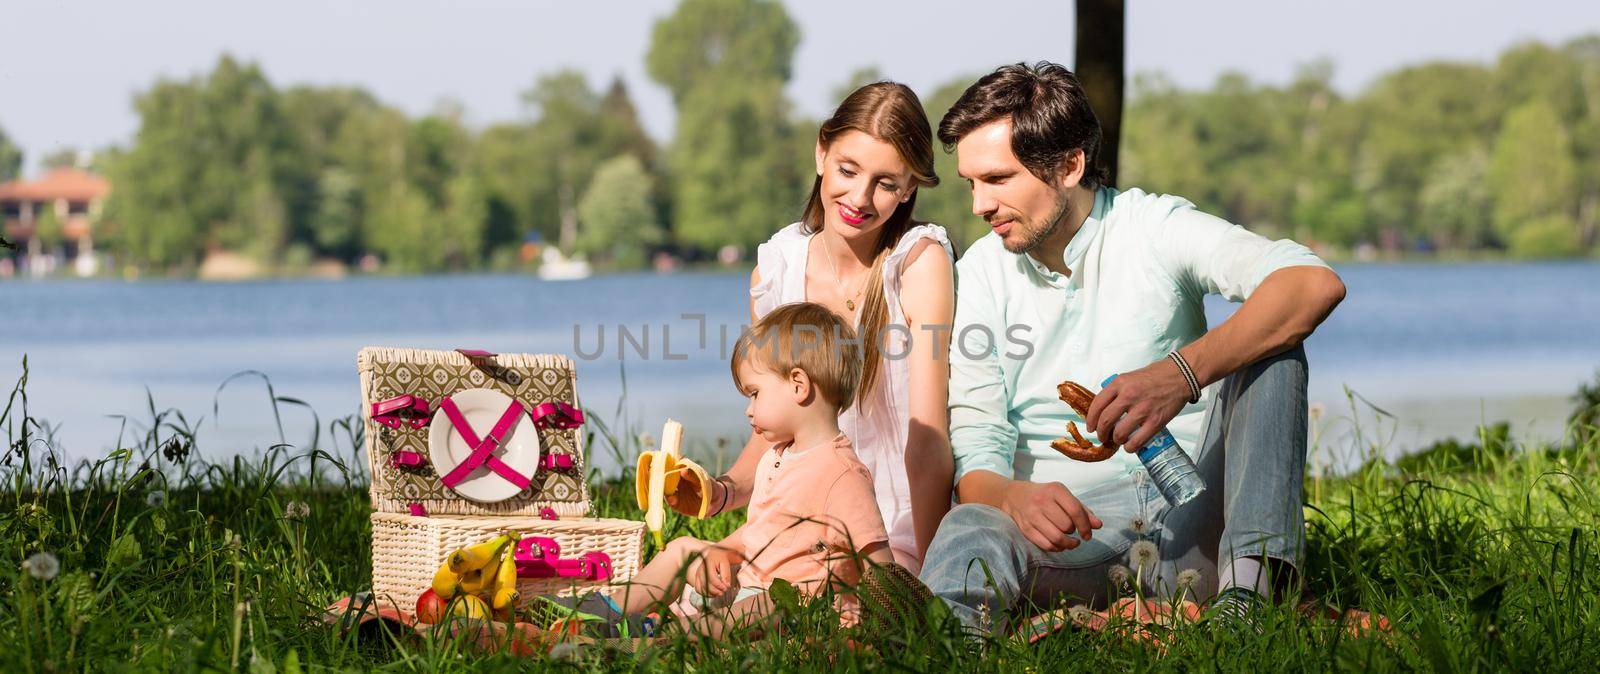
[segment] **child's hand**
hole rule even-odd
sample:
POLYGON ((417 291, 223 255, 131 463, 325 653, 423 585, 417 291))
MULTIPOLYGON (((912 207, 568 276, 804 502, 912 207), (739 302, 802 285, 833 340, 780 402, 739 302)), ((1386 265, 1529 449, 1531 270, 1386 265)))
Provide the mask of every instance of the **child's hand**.
POLYGON ((733 586, 735 581, 734 566, 743 560, 735 550, 717 546, 706 547, 687 569, 687 582, 692 586, 704 597, 708 599, 720 596, 733 586))

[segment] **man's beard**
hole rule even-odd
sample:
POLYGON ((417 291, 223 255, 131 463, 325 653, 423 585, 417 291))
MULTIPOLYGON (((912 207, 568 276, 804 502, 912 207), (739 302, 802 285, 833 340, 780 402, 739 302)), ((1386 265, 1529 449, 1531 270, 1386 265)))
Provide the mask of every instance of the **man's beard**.
POLYGON ((1046 222, 1049 224, 1039 226, 1031 232, 1023 242, 1015 248, 1003 242, 1004 247, 1013 254, 1023 254, 1031 252, 1039 247, 1046 240, 1058 232, 1064 227, 1069 215, 1071 204, 1068 192, 1063 191, 1055 211, 1046 222))

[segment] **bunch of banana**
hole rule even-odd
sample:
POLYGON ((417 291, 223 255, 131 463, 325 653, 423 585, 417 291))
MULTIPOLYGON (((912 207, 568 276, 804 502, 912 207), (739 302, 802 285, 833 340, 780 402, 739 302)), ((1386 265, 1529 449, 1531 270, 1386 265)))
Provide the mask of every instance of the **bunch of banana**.
POLYGON ((520 535, 515 532, 507 532, 486 541, 461 548, 450 553, 437 571, 431 587, 440 600, 453 603, 452 613, 473 618, 487 619, 492 612, 501 614, 508 613, 518 604, 517 576, 513 550, 520 535))
POLYGON ((669 419, 663 428, 660 450, 641 452, 637 463, 636 496, 640 508, 646 511, 646 525, 654 535, 658 546, 662 545, 662 529, 665 518, 664 500, 667 495, 675 494, 682 483, 682 474, 686 471, 692 474, 700 486, 697 517, 706 518, 710 501, 710 477, 706 470, 697 463, 682 456, 681 445, 683 429, 681 424, 669 419))

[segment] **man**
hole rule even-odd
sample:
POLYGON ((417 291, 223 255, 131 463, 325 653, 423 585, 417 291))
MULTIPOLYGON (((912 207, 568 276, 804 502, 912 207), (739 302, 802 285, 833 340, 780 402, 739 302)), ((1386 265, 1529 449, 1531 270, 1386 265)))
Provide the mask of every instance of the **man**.
POLYGON ((992 632, 1008 628, 1022 599, 1053 607, 1059 600, 1104 602, 1112 586, 1107 571, 1126 563, 1147 595, 1177 594, 1179 572, 1189 568, 1187 597, 1215 598, 1220 612, 1244 618, 1283 585, 1300 559, 1303 523, 1301 500, 1306 440, 1306 365, 1301 343, 1341 301, 1345 290, 1337 275, 1305 247, 1290 241, 1271 241, 1202 212, 1181 198, 1105 187, 1096 166, 1100 127, 1074 74, 1057 64, 1002 66, 972 85, 944 116, 937 135, 958 157, 958 173, 972 186, 973 210, 993 228, 960 259, 950 391, 950 418, 959 505, 947 515, 931 545, 921 578, 969 627, 992 632), (1164 427, 1195 460, 1207 487, 1200 496, 1178 508, 1168 507, 1133 453, 1164 427), (1128 449, 1100 462, 1076 462, 1049 446, 1075 420, 1108 446, 1128 449), (1084 420, 1058 398, 1057 384, 1068 379, 1096 390, 1106 377, 1121 374, 1097 394, 1084 420), (1210 292, 1244 303, 1230 319, 1208 333, 1202 299, 1210 292), (1160 544, 1152 558, 1129 559, 1131 545, 1141 538, 1160 544))

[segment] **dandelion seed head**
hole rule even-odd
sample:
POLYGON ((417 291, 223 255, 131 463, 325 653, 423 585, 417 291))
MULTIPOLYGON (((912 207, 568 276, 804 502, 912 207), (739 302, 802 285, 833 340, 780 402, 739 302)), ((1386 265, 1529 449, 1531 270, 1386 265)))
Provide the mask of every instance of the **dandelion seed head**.
POLYGON ((1121 587, 1127 584, 1131 576, 1131 571, 1128 567, 1120 565, 1112 565, 1108 571, 1108 577, 1114 586, 1121 587))
POLYGON ((654 448, 656 444, 654 436, 650 433, 647 432, 639 434, 638 441, 641 447, 646 450, 650 450, 654 448))
POLYGON ((1149 522, 1141 515, 1137 515, 1132 518, 1130 524, 1131 528, 1135 534, 1145 534, 1149 527, 1149 522))
POLYGON ((1315 422, 1321 418, 1326 413, 1326 406, 1321 402, 1311 404, 1308 408, 1308 415, 1311 421, 1315 422))
POLYGON ((1199 571, 1191 568, 1182 570, 1177 576, 1177 582, 1180 587, 1192 587, 1200 581, 1201 575, 1199 571))
POLYGON ((49 552, 37 552, 26 559, 22 564, 22 569, 35 579, 46 581, 54 579, 60 571, 60 564, 56 556, 49 552))
POLYGON ((167 500, 167 496, 165 492, 160 490, 154 490, 146 494, 145 501, 148 507, 159 509, 165 507, 167 500))
POLYGON ((308 504, 300 501, 290 501, 285 508, 285 518, 292 520, 299 520, 304 519, 310 515, 310 508, 308 504))
POLYGON ((1069 618, 1075 623, 1082 624, 1088 623, 1093 617, 1093 612, 1085 606, 1080 604, 1070 607, 1068 611, 1069 618))
POLYGON ((1158 549, 1154 542, 1147 540, 1141 540, 1135 542, 1131 547, 1129 553, 1130 562, 1140 569, 1153 566, 1158 556, 1158 549))

